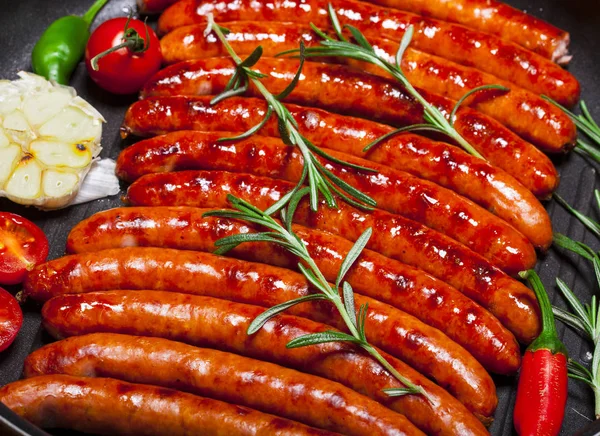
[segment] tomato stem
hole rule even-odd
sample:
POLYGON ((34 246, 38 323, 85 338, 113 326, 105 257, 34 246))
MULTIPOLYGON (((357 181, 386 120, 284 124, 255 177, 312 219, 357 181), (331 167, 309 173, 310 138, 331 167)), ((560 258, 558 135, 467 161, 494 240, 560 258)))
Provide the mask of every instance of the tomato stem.
POLYGON ((117 45, 106 50, 93 57, 90 62, 93 70, 98 72, 99 68, 98 63, 99 59, 107 55, 126 47, 131 53, 144 53, 150 46, 150 37, 147 24, 144 22, 146 36, 145 39, 141 37, 137 31, 133 28, 129 27, 129 23, 131 19, 131 14, 130 14, 125 24, 124 32, 121 44, 117 45))

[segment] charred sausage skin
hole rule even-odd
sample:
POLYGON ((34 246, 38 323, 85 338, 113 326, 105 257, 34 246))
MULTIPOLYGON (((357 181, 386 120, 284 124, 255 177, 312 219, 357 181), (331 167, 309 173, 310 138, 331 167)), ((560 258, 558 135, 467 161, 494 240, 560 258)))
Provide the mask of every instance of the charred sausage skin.
MULTIPOLYGON (((482 257, 451 239, 418 223, 378 210, 370 212, 359 210, 341 201, 337 209, 328 208, 323 202, 317 212, 313 212, 304 199, 294 214, 294 222, 309 227, 333 233, 354 241, 370 226, 374 231, 367 244, 367 248, 420 269, 449 284, 488 309, 506 326, 513 331, 519 331, 525 325, 533 336, 539 330, 538 305, 534 294, 529 288, 505 274, 482 257)), ((188 172, 154 174, 143 177, 130 186, 127 197, 131 204, 139 206, 186 206, 216 208, 228 208, 227 193, 250 202, 264 211, 293 188, 292 183, 243 174, 186 171, 188 172)), ((178 214, 177 226, 188 236, 183 240, 175 233, 168 232, 173 238, 166 238, 163 233, 154 237, 149 228, 161 228, 160 220, 155 221, 150 216, 162 214, 154 208, 151 212, 140 212, 134 208, 128 208, 123 213, 107 212, 95 215, 74 228, 68 238, 67 249, 71 252, 95 251, 134 243, 138 245, 156 245, 156 240, 171 248, 194 249, 198 246, 195 242, 199 236, 185 218, 178 214), (143 234, 136 231, 142 224, 145 229, 143 234), (123 226, 132 231, 122 231, 123 226), (134 239, 129 235, 136 232, 134 239)))
MULTIPOLYGON (((0 401, 19 415, 38 426, 46 428, 65 428, 98 434, 186 436, 192 434, 220 436, 237 435, 279 435, 330 436, 337 434, 313 428, 282 418, 266 414, 247 408, 160 387, 128 383, 108 378, 86 378, 63 375, 45 375, 17 381, 0 388, 0 401)), ((406 434, 423 434, 417 430, 411 433, 409 423, 406 434)))
MULTIPOLYGON (((356 292, 391 305, 411 314, 423 322, 439 329, 470 352, 483 366, 495 372, 508 373, 516 371, 520 363, 519 347, 513 335, 491 314, 451 287, 419 271, 368 251, 353 268, 348 278, 356 292)), ((208 273, 221 270, 214 266, 220 260, 207 253, 151 248, 125 248, 73 255, 49 262, 37 268, 29 276, 24 288, 25 296, 43 301, 56 294, 112 289, 166 289, 172 291, 194 292, 194 288, 209 289, 214 282, 217 290, 223 288, 228 274, 222 273, 215 279, 208 273)), ((309 251, 326 277, 334 281, 341 261, 349 248, 349 243, 336 247, 331 245, 319 246, 320 242, 329 243, 321 238, 312 238, 309 251)), ((295 265, 295 260, 265 244, 243 244, 232 254, 261 260, 280 266, 295 265)), ((214 241, 227 235, 253 231, 248 227, 243 228, 230 221, 219 221, 220 226, 212 226, 204 220, 203 233, 210 237, 205 242, 204 250, 214 251, 214 241)), ((235 262, 225 262, 226 272, 234 270, 235 262)), ((255 288, 244 279, 243 286, 255 288)), ((273 277, 267 274, 267 283, 273 277)))
POLYGON ((203 347, 213 348, 275 363, 317 375, 345 385, 380 402, 395 411, 403 414, 416 426, 428 434, 462 434, 466 435, 487 434, 485 428, 464 406, 445 391, 403 363, 381 351, 383 356, 402 374, 427 391, 433 402, 420 395, 389 397, 381 389, 401 385, 372 358, 350 344, 329 343, 294 349, 285 348, 289 341, 302 335, 330 330, 329 326, 290 315, 280 315, 270 320, 255 335, 247 336, 247 330, 252 320, 262 312, 264 308, 212 298, 156 291, 124 292, 109 291, 98 293, 61 295, 45 303, 42 312, 44 325, 56 338, 99 332, 123 333, 165 338, 203 347))
MULTIPOLYGON (((573 126, 571 119, 561 109, 532 92, 473 68, 460 65, 442 58, 408 48, 403 58, 402 70, 411 84, 429 93, 443 96, 456 101, 462 98, 468 91, 484 85, 502 85, 508 88, 508 92, 491 91, 479 92, 476 98, 470 98, 465 103, 483 114, 490 116, 527 140, 548 152, 560 152, 565 146, 565 129, 558 126, 573 126)), ((307 47, 319 45, 319 37, 307 26, 303 27, 291 26, 287 23, 241 21, 221 24, 229 30, 227 38, 234 51, 241 56, 250 55, 259 43, 263 50, 263 56, 273 57, 280 53, 298 48, 301 40, 307 47)), ((229 55, 215 35, 203 36, 207 26, 195 25, 176 29, 161 39, 161 52, 168 63, 229 55)), ((393 64, 400 43, 381 38, 369 38, 369 42, 381 57, 393 64)), ((351 65, 357 69, 388 78, 384 70, 372 64, 341 58, 334 58, 326 61, 351 65)))
MULTIPOLYGON (((501 177, 492 166, 503 169, 539 198, 547 199, 558 186, 558 174, 551 160, 539 150, 505 129, 503 133, 498 131, 490 131, 485 124, 472 119, 468 124, 472 126, 474 135, 482 137, 483 148, 477 149, 489 160, 490 165, 453 146, 408 133, 395 135, 366 154, 362 150, 371 142, 392 131, 392 127, 363 119, 336 114, 316 108, 285 104, 299 124, 299 131, 308 139, 318 146, 323 146, 379 162, 380 152, 385 151, 386 164, 428 179, 438 174, 434 181, 455 190, 481 204, 487 204, 483 193, 470 193, 471 189, 490 178, 511 187, 515 185, 501 177), (429 166, 434 162, 447 162, 448 168, 441 166, 437 171, 429 166), (480 173, 488 175, 482 180, 467 175, 480 173), (463 186, 457 179, 457 173, 466 178, 463 186), (410 169, 401 163, 402 158, 411 162, 410 169)), ((211 96, 175 96, 150 98, 133 103, 127 111, 122 127, 122 136, 134 135, 146 137, 182 130, 221 131, 241 130, 246 131, 264 119, 267 107, 264 99, 233 97, 215 104, 210 104, 211 96)), ((276 120, 270 119, 258 134, 279 137, 276 120)), ((498 184, 485 187, 485 192, 491 193, 497 189, 498 184)))
POLYGON ((249 0, 182 0, 168 8, 159 19, 158 28, 161 33, 166 33, 178 27, 193 24, 204 24, 207 13, 212 13, 217 23, 243 20, 264 21, 277 21, 308 24, 312 23, 321 28, 327 28, 330 24, 327 8, 330 2, 334 5, 341 25, 350 24, 356 27, 368 37, 381 37, 396 41, 401 40, 407 27, 413 24, 415 31, 411 45, 416 49, 487 72, 538 94, 548 95, 557 101, 573 104, 577 101, 580 91, 580 84, 571 74, 549 60, 541 56, 491 35, 453 24, 393 9, 350 0, 302 0, 295 2, 280 0, 261 2, 249 0))
POLYGON ((406 418, 338 383, 265 362, 215 350, 199 348, 165 339, 104 333, 100 333, 68 338, 45 346, 28 355, 24 367, 24 373, 27 378, 53 374, 65 374, 82 377, 109 377, 132 383, 139 383, 169 388, 250 408, 303 423, 314 427, 356 436, 403 434, 420 434, 406 418), (360 414, 353 413, 354 408, 361 410, 360 414))
MULTIPOLYGON (((451 237, 491 260, 494 264, 506 269, 508 265, 519 271, 531 267, 536 261, 535 249, 527 238, 506 222, 465 198, 441 186, 392 168, 331 150, 322 149, 332 156, 375 171, 362 171, 318 158, 325 168, 344 181, 377 201, 377 207, 422 223, 451 237)), ((303 170, 303 156, 297 148, 287 146, 279 139, 254 135, 249 138, 233 142, 219 142, 220 138, 233 136, 237 133, 215 132, 180 131, 138 142, 123 151, 117 161, 117 174, 121 179, 131 182, 146 174, 196 169, 241 172, 294 182, 299 181, 303 170)), ((552 226, 540 225, 530 229, 528 233, 542 247, 547 247, 552 241, 552 226)))

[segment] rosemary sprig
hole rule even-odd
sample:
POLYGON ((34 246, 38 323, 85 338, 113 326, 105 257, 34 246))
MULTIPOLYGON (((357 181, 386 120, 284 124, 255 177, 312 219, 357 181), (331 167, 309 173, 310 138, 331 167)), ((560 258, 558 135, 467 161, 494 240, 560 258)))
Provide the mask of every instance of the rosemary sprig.
MULTIPOLYGON (((593 233, 598 237, 600 237, 600 223, 593 220, 580 212, 568 204, 562 197, 555 193, 554 192, 553 198, 562 206, 568 211, 572 214, 586 227, 593 233)), ((600 209, 600 191, 596 189, 594 192, 596 201, 599 209, 600 209)))
POLYGON ((583 100, 580 103, 581 115, 576 115, 560 104, 547 96, 543 96, 541 97, 553 104, 565 112, 573 121, 579 130, 581 132, 587 136, 595 145, 590 144, 578 138, 575 150, 579 153, 590 157, 600 163, 600 127, 592 117, 586 104, 583 100))
MULTIPOLYGON (((593 391, 595 400, 595 411, 596 419, 600 418, 600 308, 596 295, 592 295, 590 303, 582 304, 565 282, 558 278, 556 280, 559 289, 571 308, 572 313, 553 306, 553 312, 558 319, 584 335, 592 342, 594 349, 590 370, 578 362, 572 359, 569 360, 569 377, 588 383, 593 391)), ((573 252, 592 262, 597 282, 600 286, 600 259, 597 253, 586 245, 560 234, 555 234, 554 243, 558 246, 573 252)))
POLYGON ((337 177, 318 160, 317 155, 332 162, 367 172, 374 172, 375 170, 339 160, 327 154, 313 144, 298 131, 298 124, 289 111, 280 101, 292 92, 300 77, 304 59, 304 45, 300 44, 300 66, 295 76, 288 86, 278 95, 274 95, 260 82, 265 75, 251 69, 259 60, 262 55, 262 47, 258 46, 244 61, 239 57, 228 42, 225 35, 229 31, 216 23, 210 13, 207 18, 208 24, 205 34, 213 30, 237 66, 236 71, 223 92, 214 98, 211 103, 215 103, 230 97, 242 94, 246 92, 250 83, 259 91, 268 103, 268 110, 264 119, 258 124, 239 136, 231 138, 221 138, 222 142, 246 138, 260 130, 274 113, 277 117, 279 129, 282 140, 289 145, 297 146, 302 154, 304 162, 303 172, 299 181, 295 188, 266 211, 269 215, 281 210, 307 180, 310 191, 310 205, 313 210, 317 210, 319 193, 323 196, 328 206, 337 207, 336 195, 350 204, 365 209, 371 209, 377 204, 372 198, 337 177))
POLYGON ((321 292, 289 301, 270 308, 257 317, 249 326, 248 334, 254 334, 270 319, 296 304, 313 300, 327 300, 334 304, 351 334, 337 331, 328 331, 306 335, 296 338, 287 344, 288 349, 330 342, 350 342, 360 347, 379 362, 386 370, 406 387, 383 389, 390 396, 400 396, 408 394, 420 394, 432 401, 426 391, 403 376, 368 342, 365 330, 365 324, 368 309, 367 305, 362 305, 356 314, 352 286, 343 278, 360 255, 372 233, 371 228, 367 229, 357 240, 343 261, 337 276, 335 285, 330 285, 311 257, 304 243, 292 230, 292 219, 299 201, 309 192, 309 188, 302 188, 291 196, 287 207, 281 210, 282 224, 264 212, 249 203, 229 194, 228 200, 234 210, 222 210, 206 212, 204 216, 213 216, 248 221, 267 228, 268 232, 232 235, 219 240, 214 244, 219 248, 214 253, 221 254, 245 242, 271 242, 283 247, 299 258, 298 268, 316 290, 321 292))
MULTIPOLYGON (((341 26, 333 6, 329 3, 328 11, 332 25, 338 39, 334 39, 311 23, 311 27, 316 34, 321 37, 320 46, 306 48, 301 55, 307 57, 330 57, 347 58, 369 63, 377 66, 396 79, 423 107, 425 123, 401 128, 381 137, 365 147, 364 152, 391 136, 400 132, 420 130, 432 131, 443 134, 451 138, 468 152, 478 158, 485 159, 475 148, 458 133, 454 126, 454 120, 457 111, 467 98, 480 91, 487 89, 495 89, 503 91, 510 91, 506 87, 499 85, 486 85, 470 90, 458 101, 447 119, 442 112, 432 105, 415 89, 402 71, 401 64, 404 53, 411 42, 414 31, 413 25, 409 26, 404 34, 395 57, 395 63, 391 63, 376 53, 364 35, 356 27, 349 25, 341 26), (350 42, 343 34, 343 28, 348 29, 356 43, 350 42)), ((280 53, 280 55, 298 53, 298 49, 280 53)))

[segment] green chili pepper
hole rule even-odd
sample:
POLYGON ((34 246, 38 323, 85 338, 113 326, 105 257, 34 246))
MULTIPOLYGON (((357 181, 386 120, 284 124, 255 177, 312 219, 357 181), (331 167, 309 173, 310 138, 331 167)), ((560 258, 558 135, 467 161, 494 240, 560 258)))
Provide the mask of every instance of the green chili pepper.
POLYGON ((96 0, 83 17, 77 16, 67 16, 59 18, 50 25, 42 35, 34 47, 32 54, 32 66, 35 73, 64 85, 68 84, 69 78, 83 55, 90 35, 89 26, 99 11, 109 0, 96 0))

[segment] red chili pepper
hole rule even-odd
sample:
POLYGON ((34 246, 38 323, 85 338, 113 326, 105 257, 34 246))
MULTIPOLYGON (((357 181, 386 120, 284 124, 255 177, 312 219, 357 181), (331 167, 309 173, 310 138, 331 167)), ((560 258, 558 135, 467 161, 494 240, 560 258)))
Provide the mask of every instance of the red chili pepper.
POLYGON ((527 278, 530 282, 540 305, 542 322, 542 332, 534 342, 527 349, 523 358, 517 392, 517 396, 514 413, 514 426, 520 436, 553 436, 558 435, 563 420, 568 388, 567 351, 564 344, 558 339, 554 318, 548 297, 538 276, 533 270, 520 273, 522 278, 527 278))

